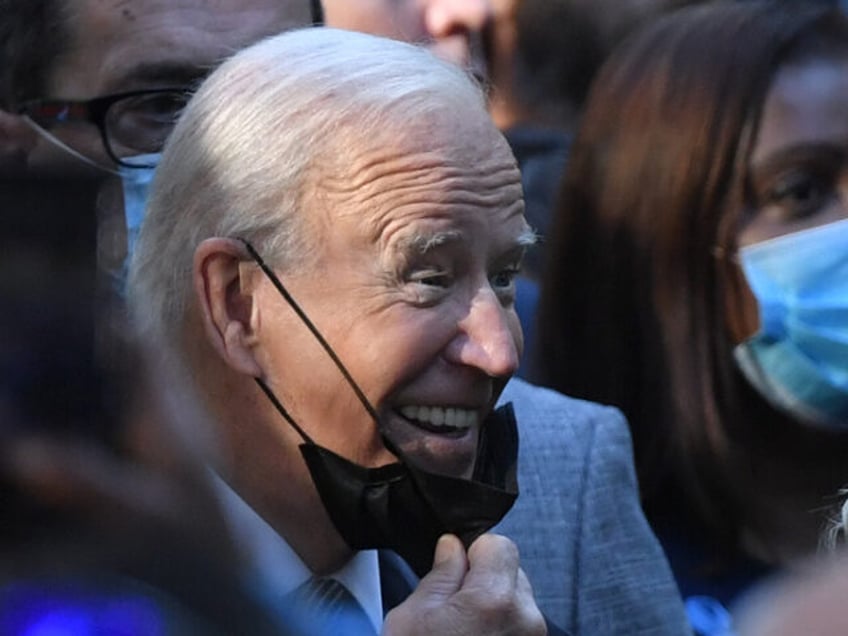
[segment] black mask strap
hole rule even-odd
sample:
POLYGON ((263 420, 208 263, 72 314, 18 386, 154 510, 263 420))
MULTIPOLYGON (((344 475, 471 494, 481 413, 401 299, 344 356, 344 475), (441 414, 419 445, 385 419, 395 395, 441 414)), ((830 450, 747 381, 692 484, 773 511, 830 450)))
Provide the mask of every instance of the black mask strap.
MULTIPOLYGON (((245 246, 251 256, 283 297, 310 331, 337 367, 365 409, 379 426, 379 418, 376 411, 344 365, 319 331, 287 290, 273 271, 263 260, 258 253, 246 239, 239 239, 245 246)), ((285 411, 279 401, 273 400, 286 419, 291 422, 291 418, 285 411)), ((270 395, 270 391, 260 383, 266 393, 270 395)), ((303 435, 300 427, 295 428, 303 435)))
POLYGON ((295 421, 275 395, 261 378, 254 378, 255 381, 281 415, 301 436, 305 442, 314 445, 314 442, 295 421))
POLYGON ((310 5, 312 21, 312 26, 322 26, 324 23, 323 7, 322 6, 321 0, 310 0, 310 5))

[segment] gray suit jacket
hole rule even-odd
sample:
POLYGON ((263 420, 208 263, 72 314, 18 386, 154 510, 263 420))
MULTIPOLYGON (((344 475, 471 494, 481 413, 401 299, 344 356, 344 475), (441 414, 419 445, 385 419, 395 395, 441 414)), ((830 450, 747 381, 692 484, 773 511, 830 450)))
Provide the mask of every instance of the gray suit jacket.
POLYGON ((615 409, 573 399, 513 378, 499 401, 513 403, 519 428, 519 496, 516 505, 493 531, 511 537, 519 547, 522 566, 533 586, 537 603, 550 620, 575 636, 595 636, 678 635, 691 633, 679 593, 666 559, 640 508, 629 432, 623 416, 615 409))

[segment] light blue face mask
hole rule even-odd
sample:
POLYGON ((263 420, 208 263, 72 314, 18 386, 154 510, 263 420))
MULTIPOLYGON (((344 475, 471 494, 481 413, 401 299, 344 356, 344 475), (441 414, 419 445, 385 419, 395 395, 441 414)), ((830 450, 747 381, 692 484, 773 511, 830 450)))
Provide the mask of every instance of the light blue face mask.
POLYGON ((119 289, 123 292, 131 258, 135 247, 143 220, 150 186, 155 172, 155 168, 161 158, 161 153, 135 156, 127 159, 146 167, 128 167, 122 166, 118 168, 122 183, 124 210, 127 238, 127 253, 121 271, 121 279, 119 283, 119 289))
POLYGON ((848 430, 848 219, 744 247, 740 251, 743 269, 748 283, 758 302, 760 317, 760 331, 734 349, 734 355, 741 371, 757 391, 775 407, 809 424, 834 430, 848 430))
POLYGON ((128 258, 132 255, 144 215, 150 185, 154 175, 156 166, 161 158, 161 153, 136 156, 131 158, 146 166, 129 168, 124 166, 119 166, 119 171, 122 182, 124 205, 124 211, 127 233, 127 250, 128 258))

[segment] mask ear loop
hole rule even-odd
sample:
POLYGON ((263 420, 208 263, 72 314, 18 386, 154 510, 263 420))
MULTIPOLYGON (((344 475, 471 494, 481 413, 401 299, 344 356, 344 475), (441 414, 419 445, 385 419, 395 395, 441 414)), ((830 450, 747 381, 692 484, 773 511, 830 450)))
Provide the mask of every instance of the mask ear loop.
POLYGON ((315 445, 314 441, 303 430, 294 420, 282 404, 261 378, 254 378, 255 381, 285 420, 300 434, 304 441, 310 444, 315 445))
POLYGON ((69 146, 34 121, 27 115, 22 115, 23 119, 32 130, 52 144, 58 147, 86 164, 116 176, 121 176, 120 172, 105 166, 95 161, 69 146))
MULTIPOLYGON (((344 365, 316 327, 296 302, 273 271, 268 266, 253 247, 245 238, 238 239, 244 244, 248 252, 283 297, 310 331, 337 367, 367 412, 379 426, 379 418, 375 410, 344 365)), ((282 406, 276 399, 271 399, 288 421, 293 424, 298 432, 307 439, 309 439, 298 426, 294 424, 291 418, 282 406)), ((257 378, 264 392, 270 396, 270 390, 257 378)))

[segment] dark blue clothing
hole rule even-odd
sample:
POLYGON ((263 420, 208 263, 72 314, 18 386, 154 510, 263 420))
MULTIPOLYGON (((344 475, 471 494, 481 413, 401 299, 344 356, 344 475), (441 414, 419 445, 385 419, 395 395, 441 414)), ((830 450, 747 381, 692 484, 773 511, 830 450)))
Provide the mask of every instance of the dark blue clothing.
MULTIPOLYGON (((711 540, 689 524, 671 516, 652 519, 652 526, 667 556, 682 597, 687 603, 687 611, 690 615, 690 620, 695 624, 694 613, 702 614, 712 603, 730 611, 747 592, 775 571, 773 567, 742 554, 728 555, 718 550, 711 540)), ((696 630, 696 636, 716 636, 730 633, 723 631, 696 630)))
POLYGON ((516 158, 521 174, 525 203, 525 215, 529 224, 542 238, 542 243, 528 253, 524 270, 528 277, 540 280, 543 272, 544 254, 544 237, 548 234, 558 198, 560 184, 565 167, 571 138, 564 132, 559 130, 537 126, 520 125, 503 132, 516 158))
POLYGON ((524 350, 516 376, 527 379, 528 375, 528 362, 533 359, 533 352, 535 348, 535 322, 540 292, 540 288, 537 282, 521 275, 516 280, 516 294, 515 305, 524 335, 524 350))
POLYGON ((540 291, 538 283, 543 275, 545 249, 544 244, 545 237, 549 231, 555 208, 559 190, 559 186, 565 167, 570 140, 567 134, 559 130, 537 126, 520 125, 503 132, 520 167, 525 204, 525 216, 529 224, 540 237, 540 243, 529 250, 525 258, 521 277, 517 281, 516 307, 524 334, 524 351, 517 376, 528 379, 529 364, 535 349, 535 323, 540 291))

